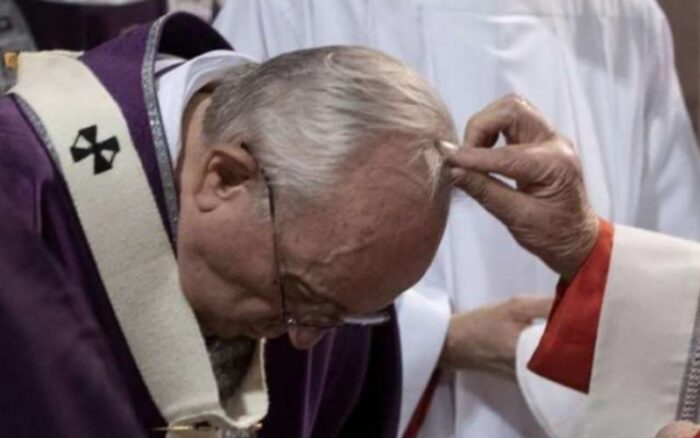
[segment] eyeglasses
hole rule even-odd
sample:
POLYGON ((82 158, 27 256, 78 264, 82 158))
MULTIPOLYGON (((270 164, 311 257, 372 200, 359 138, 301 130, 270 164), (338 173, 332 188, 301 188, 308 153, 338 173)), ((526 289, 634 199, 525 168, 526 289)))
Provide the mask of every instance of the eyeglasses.
POLYGON ((374 326, 384 324, 392 318, 388 312, 380 312, 363 315, 352 315, 338 316, 315 314, 295 315, 290 312, 286 297, 285 289, 280 271, 281 261, 281 254, 278 248, 278 242, 277 229, 275 225, 275 209, 274 196, 271 183, 267 174, 262 170, 268 196, 270 220, 272 231, 272 238, 274 257, 274 264, 275 278, 281 299, 282 316, 282 322, 288 327, 305 327, 325 329, 335 328, 345 324, 351 325, 370 326, 374 326))

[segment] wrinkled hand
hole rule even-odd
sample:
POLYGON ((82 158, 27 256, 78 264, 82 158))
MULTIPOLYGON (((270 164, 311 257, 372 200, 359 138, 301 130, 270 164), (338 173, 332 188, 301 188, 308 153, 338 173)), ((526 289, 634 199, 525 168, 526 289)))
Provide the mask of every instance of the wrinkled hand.
POLYGON ((596 242, 599 220, 586 199, 580 163, 569 141, 555 132, 537 110, 521 97, 511 95, 498 100, 474 116, 467 125, 463 148, 452 148, 443 143, 443 150, 452 169, 454 183, 474 198, 492 214, 505 224, 518 243, 567 279, 573 277, 596 242), (517 186, 513 188, 491 175, 498 175, 514 180, 517 186), (502 133, 508 144, 502 147, 492 148, 502 133))
POLYGON ((488 371, 504 377, 513 378, 517 342, 521 332, 537 318, 546 318, 551 308, 552 299, 543 297, 518 297, 490 306, 486 306, 452 316, 448 327, 448 331, 440 360, 440 366, 455 369, 466 369, 488 371))
POLYGON ((674 422, 664 427, 656 436, 656 438, 694 438, 697 433, 700 432, 700 426, 689 422, 674 422))

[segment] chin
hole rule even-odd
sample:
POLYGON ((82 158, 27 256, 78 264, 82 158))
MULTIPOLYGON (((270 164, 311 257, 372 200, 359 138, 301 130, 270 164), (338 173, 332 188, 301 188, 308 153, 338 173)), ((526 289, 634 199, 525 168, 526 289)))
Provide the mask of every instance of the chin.
POLYGON ((257 330, 256 329, 256 334, 254 337, 257 339, 265 338, 270 339, 278 337, 286 333, 286 328, 276 321, 273 326, 268 324, 267 327, 257 330))

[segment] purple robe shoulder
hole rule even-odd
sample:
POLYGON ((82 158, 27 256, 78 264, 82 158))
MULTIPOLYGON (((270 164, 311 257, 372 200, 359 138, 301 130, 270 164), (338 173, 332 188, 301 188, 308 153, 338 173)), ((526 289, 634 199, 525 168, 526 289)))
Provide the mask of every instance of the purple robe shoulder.
MULTIPOLYGON (((42 133, 15 97, 0 98, 0 211, 12 211, 12 220, 3 221, 0 233, 0 360, 0 409, 0 428, 4 424, 26 424, 10 436, 36 436, 31 430, 60 432, 51 436, 153 436, 152 429, 165 425, 138 371, 109 302, 66 187, 42 140, 42 133), (35 259, 37 266, 24 266, 23 261, 35 259), (26 247, 18 244, 17 238, 29 241, 26 247)), ((395 437, 397 432, 401 385, 400 352, 396 322, 378 328, 344 327, 329 334, 309 353, 293 349, 285 336, 268 343, 266 364, 271 408, 259 436, 264 437, 322 437, 347 436, 395 437)), ((188 59, 214 49, 231 49, 225 41, 206 24, 187 14, 174 14, 149 26, 141 26, 84 54, 81 59, 92 70, 122 109, 157 203, 165 227, 172 240, 177 218, 177 201, 172 172, 155 95, 153 65, 156 53, 167 53, 188 59)))

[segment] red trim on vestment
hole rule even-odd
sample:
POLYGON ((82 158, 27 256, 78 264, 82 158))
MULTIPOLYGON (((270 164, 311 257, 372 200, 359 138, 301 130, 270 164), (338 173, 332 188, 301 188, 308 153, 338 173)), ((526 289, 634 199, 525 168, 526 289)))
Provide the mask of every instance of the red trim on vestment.
POLYGON ((568 286, 562 280, 557 287, 557 295, 543 337, 528 365, 530 370, 546 378, 582 392, 588 392, 589 388, 599 320, 609 270, 614 230, 613 225, 601 219, 597 240, 591 252, 573 280, 568 286))
POLYGON ((433 373, 429 382, 414 412, 403 436, 403 438, 416 438, 424 422, 434 394, 439 381, 439 371, 437 368, 433 373))

